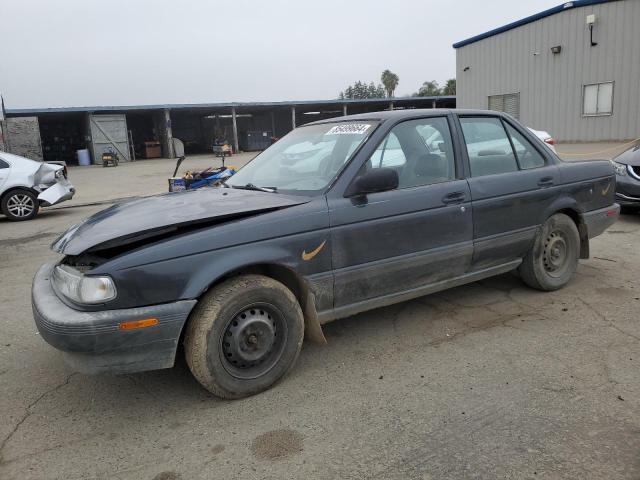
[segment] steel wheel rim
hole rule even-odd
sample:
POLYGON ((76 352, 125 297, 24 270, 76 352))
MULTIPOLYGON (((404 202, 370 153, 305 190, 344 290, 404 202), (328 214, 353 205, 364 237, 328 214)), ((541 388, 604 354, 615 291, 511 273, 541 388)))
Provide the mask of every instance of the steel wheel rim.
POLYGON ((278 362, 282 356, 286 342, 287 332, 287 325, 281 312, 273 305, 265 303, 257 303, 243 308, 234 315, 225 327, 220 340, 220 356, 224 369, 233 377, 244 380, 255 379, 269 372, 278 362))
POLYGON ((549 275, 556 278, 564 275, 570 263, 569 248, 569 242, 565 234, 559 230, 555 230, 550 233, 545 240, 542 258, 542 261, 545 272, 549 275))
POLYGON ((35 204, 33 198, 26 194, 14 194, 8 199, 7 204, 7 209, 9 213, 16 217, 21 218, 27 217, 32 214, 35 208, 35 204))

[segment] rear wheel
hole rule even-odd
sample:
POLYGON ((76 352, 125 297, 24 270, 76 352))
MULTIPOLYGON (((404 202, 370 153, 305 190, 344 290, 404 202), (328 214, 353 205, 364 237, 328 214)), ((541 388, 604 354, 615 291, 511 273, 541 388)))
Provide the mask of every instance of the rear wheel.
POLYGON ((564 214, 555 214, 546 221, 537 235, 533 246, 524 259, 519 269, 522 280, 530 287, 545 291, 556 290, 566 285, 572 277, 577 267, 580 249, 580 239, 577 227, 572 219, 564 214))
POLYGON ((7 218, 13 221, 23 221, 32 219, 37 215, 39 208, 39 203, 35 194, 29 190, 23 189, 16 189, 4 195, 0 204, 1 211, 7 218))
POLYGON ((304 323, 302 311, 294 294, 282 284, 270 278, 258 275, 244 275, 227 280, 211 290, 197 303, 187 326, 184 343, 187 363, 196 379, 209 391, 222 398, 233 399, 255 394, 267 389, 280 379, 293 367, 301 348, 304 331, 304 323))

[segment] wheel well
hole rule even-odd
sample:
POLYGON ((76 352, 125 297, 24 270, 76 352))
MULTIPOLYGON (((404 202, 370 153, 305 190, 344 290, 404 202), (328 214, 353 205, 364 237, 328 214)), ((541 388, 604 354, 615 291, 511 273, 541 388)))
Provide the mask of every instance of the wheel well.
POLYGON ((556 213, 561 213, 566 215, 570 217, 574 222, 578 230, 580 239, 580 253, 579 258, 584 259, 589 258, 589 243, 588 232, 586 226, 583 221, 579 213, 573 209, 568 208, 557 211, 556 213))
POLYGON ((247 274, 256 274, 266 276, 278 281, 287 287, 296 297, 302 307, 306 300, 306 289, 302 280, 291 270, 280 265, 270 264, 257 264, 243 267, 228 273, 214 283, 218 283, 232 277, 247 274))
POLYGON ((32 188, 31 188, 24 186, 15 186, 17 187, 12 187, 7 190, 1 194, 0 195, 0 202, 8 195, 13 192, 18 191, 28 191, 37 196, 38 192, 32 188))

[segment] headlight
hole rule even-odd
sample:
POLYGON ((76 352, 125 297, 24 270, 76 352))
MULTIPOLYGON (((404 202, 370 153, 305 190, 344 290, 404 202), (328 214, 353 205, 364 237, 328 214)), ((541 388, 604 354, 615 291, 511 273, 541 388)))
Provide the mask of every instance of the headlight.
POLYGON ((116 289, 114 284, 110 277, 104 276, 86 276, 74 268, 64 265, 58 265, 54 270, 53 279, 58 290, 65 296, 76 303, 85 304, 93 304, 102 303, 116 298, 116 289))
POLYGON ((627 174, 627 165, 622 164, 612 161, 612 164, 616 175, 622 176, 626 176, 627 174))

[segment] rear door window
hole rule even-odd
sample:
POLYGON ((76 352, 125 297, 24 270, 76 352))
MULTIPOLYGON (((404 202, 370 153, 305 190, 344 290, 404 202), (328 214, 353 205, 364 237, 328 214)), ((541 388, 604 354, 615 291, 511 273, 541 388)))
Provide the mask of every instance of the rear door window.
POLYGON ((545 164, 545 159, 527 139, 510 125, 506 121, 505 123, 506 128, 513 143, 518 161, 521 169, 529 169, 543 167, 545 164))
POLYGON ((510 140, 499 118, 493 117, 461 117, 460 121, 468 154, 472 177, 519 171, 518 164, 510 140))

